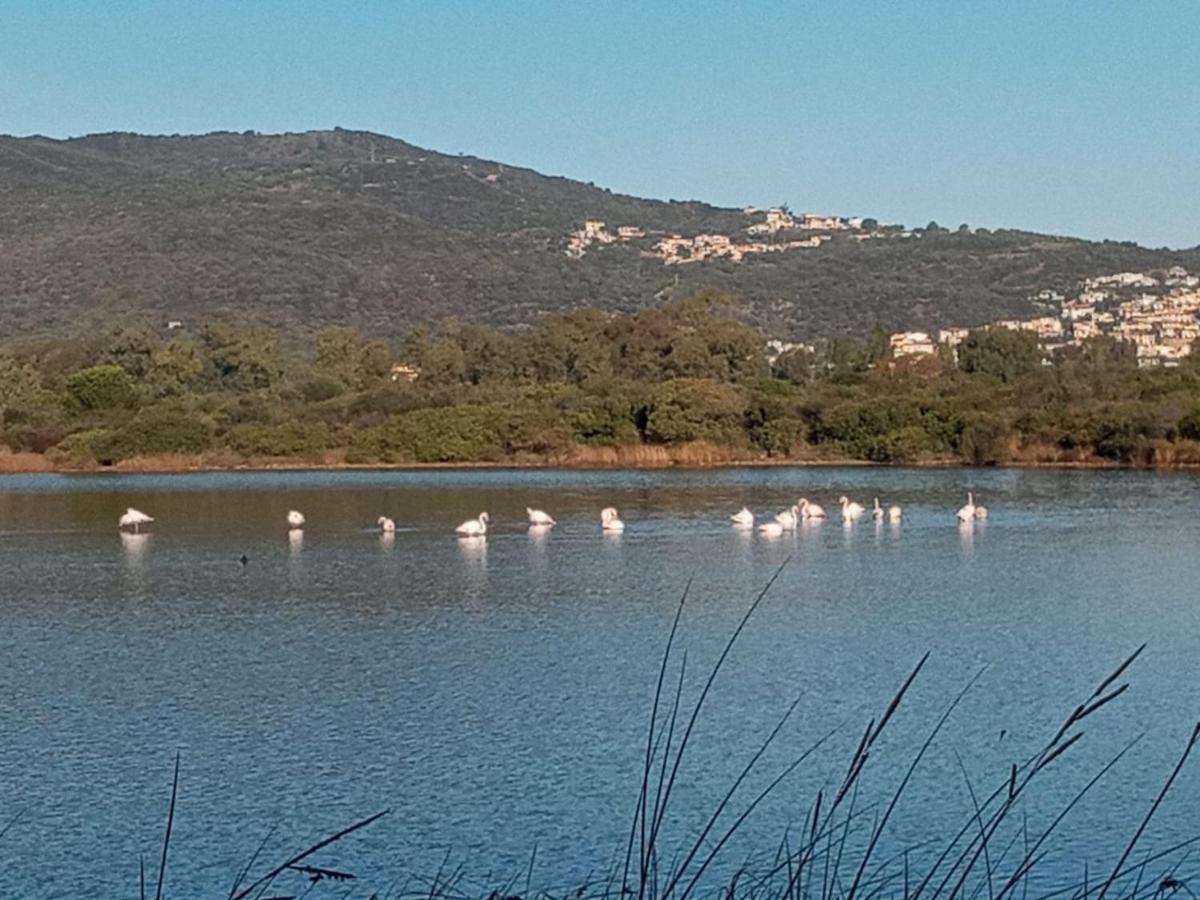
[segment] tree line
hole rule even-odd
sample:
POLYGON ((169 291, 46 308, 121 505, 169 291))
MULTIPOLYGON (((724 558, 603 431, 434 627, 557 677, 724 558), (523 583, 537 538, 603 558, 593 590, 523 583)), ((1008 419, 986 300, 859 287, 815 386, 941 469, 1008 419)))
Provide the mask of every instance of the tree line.
POLYGON ((143 323, 121 323, 79 338, 7 345, 0 350, 0 441, 11 451, 45 454, 61 467, 109 465, 136 458, 180 453, 229 461, 343 462, 361 464, 570 461, 580 448, 711 445, 735 459, 860 460, 880 463, 1094 461, 1152 465, 1200 462, 1200 366, 1190 361, 1174 369, 1138 369, 1131 345, 1101 337, 1047 356, 1030 335, 999 329, 974 330, 959 348, 928 357, 893 359, 880 328, 864 339, 838 338, 771 357, 764 335, 738 318, 738 306, 727 296, 707 293, 632 315, 583 310, 548 317, 535 327, 515 332, 453 321, 413 331, 396 344, 344 327, 327 327, 306 347, 289 346, 271 327, 217 321, 198 329, 163 330, 143 323))

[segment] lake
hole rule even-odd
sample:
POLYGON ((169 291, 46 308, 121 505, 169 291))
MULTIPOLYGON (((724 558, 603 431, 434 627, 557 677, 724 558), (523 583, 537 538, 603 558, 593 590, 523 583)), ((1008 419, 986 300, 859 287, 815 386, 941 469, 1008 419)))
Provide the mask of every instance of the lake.
MULTIPOLYGON (((1145 735, 1056 831, 1033 880, 1037 890, 1107 875, 1177 760, 1200 713, 1200 479, 1147 472, 839 468, 767 468, 700 471, 473 471, 42 475, 0 477, 0 827, 20 816, 0 841, 1 895, 31 898, 136 897, 139 859, 156 874, 177 751, 181 778, 167 874, 171 898, 226 896, 237 872, 266 839, 256 872, 383 808, 392 812, 309 861, 358 874, 351 896, 426 888, 439 867, 461 868, 461 892, 484 895, 513 877, 551 891, 578 886, 622 860, 642 772, 648 720, 662 653, 683 588, 693 578, 677 639, 687 710, 750 602, 781 565, 783 571, 734 646, 697 721, 663 827, 662 856, 684 849, 794 699, 800 703, 739 794, 738 812, 803 749, 829 732, 828 742, 761 803, 712 869, 725 874, 749 857, 768 866, 789 824, 800 830, 818 789, 836 790, 865 729, 927 650, 931 656, 872 752, 856 796, 863 828, 877 821, 914 754, 958 692, 978 676, 918 766, 882 836, 878 860, 910 847, 914 864, 969 819, 972 789, 983 798, 1057 731, 1065 716, 1142 642, 1149 646, 1126 674, 1130 690, 1086 720, 1083 738, 1047 769, 1017 814, 1040 828, 1131 738, 1145 735), (773 540, 731 529, 728 516, 744 504, 763 514, 808 495, 832 513, 839 494, 905 506, 901 525, 829 522, 773 540), (992 511, 987 522, 961 529, 953 516, 971 488, 992 511), (157 518, 144 536, 119 535, 116 518, 130 505, 157 518), (486 509, 494 526, 483 541, 456 540, 454 526, 486 509), (545 508, 560 522, 548 535, 528 533, 524 507, 545 508), (618 506, 627 532, 602 535, 598 511, 618 506), (308 516, 302 535, 289 536, 284 515, 294 507, 308 516), (375 530, 378 515, 396 519, 394 539, 375 530)), ((1200 806, 1200 759, 1189 761, 1130 859, 1196 836, 1200 806)), ((279 894, 304 889, 294 875, 279 894)))

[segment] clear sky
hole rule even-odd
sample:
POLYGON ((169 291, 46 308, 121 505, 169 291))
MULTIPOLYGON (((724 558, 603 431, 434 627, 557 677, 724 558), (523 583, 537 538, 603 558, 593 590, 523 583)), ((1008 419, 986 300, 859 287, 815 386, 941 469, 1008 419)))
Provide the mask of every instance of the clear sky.
POLYGON ((478 155, 645 196, 700 199, 725 205, 789 203, 793 209, 864 215, 910 224, 1008 226, 1179 247, 1200 244, 1200 3, 1195 0, 860 2, 551 2, 408 3, 397 0, 209 0, 134 2, 119 0, 0 0, 0 133, 62 136, 116 130, 165 133, 252 129, 267 132, 340 126, 376 130, 437 150, 478 155))

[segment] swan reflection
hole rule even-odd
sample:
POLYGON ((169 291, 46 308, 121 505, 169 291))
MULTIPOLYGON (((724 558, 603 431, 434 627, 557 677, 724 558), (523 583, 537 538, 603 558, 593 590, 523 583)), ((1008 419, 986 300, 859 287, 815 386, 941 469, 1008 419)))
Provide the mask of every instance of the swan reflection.
POLYGON ((149 534, 142 532, 121 532, 120 535, 126 561, 131 569, 141 569, 144 561, 150 538, 149 534))
POLYGON ((961 549, 967 554, 973 553, 975 532, 974 520, 965 520, 958 523, 959 536, 961 549))
POLYGON ((486 571, 487 559, 487 538, 481 534, 476 536, 460 537, 457 543, 460 554, 469 569, 479 571, 486 571))

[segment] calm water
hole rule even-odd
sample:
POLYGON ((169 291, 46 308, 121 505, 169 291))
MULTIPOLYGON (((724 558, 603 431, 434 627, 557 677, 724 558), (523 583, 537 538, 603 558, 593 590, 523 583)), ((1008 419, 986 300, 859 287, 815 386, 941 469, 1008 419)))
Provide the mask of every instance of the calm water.
MULTIPOLYGON (((388 807, 392 815, 315 860, 364 875, 357 897, 398 877, 432 875, 447 856, 477 883, 526 871, 535 846, 534 882, 550 888, 579 882, 623 851, 658 658, 683 585, 696 576, 681 634, 693 694, 756 591, 786 558, 793 559, 743 635, 711 697, 684 765, 664 852, 682 846, 795 696, 803 698, 747 797, 817 736, 840 726, 827 748, 756 811, 734 852, 773 851, 787 825, 801 821, 816 790, 840 779, 859 735, 925 650, 933 655, 868 768, 861 803, 884 798, 941 711, 974 674, 987 667, 915 775, 884 841, 890 852, 961 824, 971 807, 957 753, 977 791, 991 790, 1134 647, 1148 641, 1127 695, 1100 715, 1028 811, 1041 823, 1133 735, 1147 735, 1070 821, 1038 876, 1045 887, 1080 876, 1085 857, 1100 871, 1121 852, 1200 714, 1200 480, 1144 473, 770 469, 709 472, 487 472, 8 477, 0 480, 0 825, 23 813, 0 844, 5 897, 135 897, 139 854, 155 871, 175 752, 183 759, 171 868, 172 897, 225 895, 236 871, 274 826, 265 854, 273 862, 354 820, 388 807), (775 542, 733 531, 725 518, 743 504, 772 512, 803 493, 832 508, 839 493, 905 504, 901 527, 828 523, 775 542), (970 486, 993 511, 987 524, 962 531, 952 517, 970 486), (130 504, 158 517, 147 537, 121 537, 115 519, 130 504), (484 543, 456 541, 452 526, 487 509, 495 527, 484 543), (561 523, 546 538, 532 538, 523 526, 525 505, 547 508, 561 523), (629 525, 623 537, 601 536, 597 511, 616 504, 629 525), (309 517, 302 541, 289 541, 283 516, 294 507, 309 517), (381 513, 397 519, 395 541, 383 541, 372 526, 381 513)), ((1200 760, 1192 760, 1145 840, 1147 848, 1194 836, 1200 807, 1200 760)))

